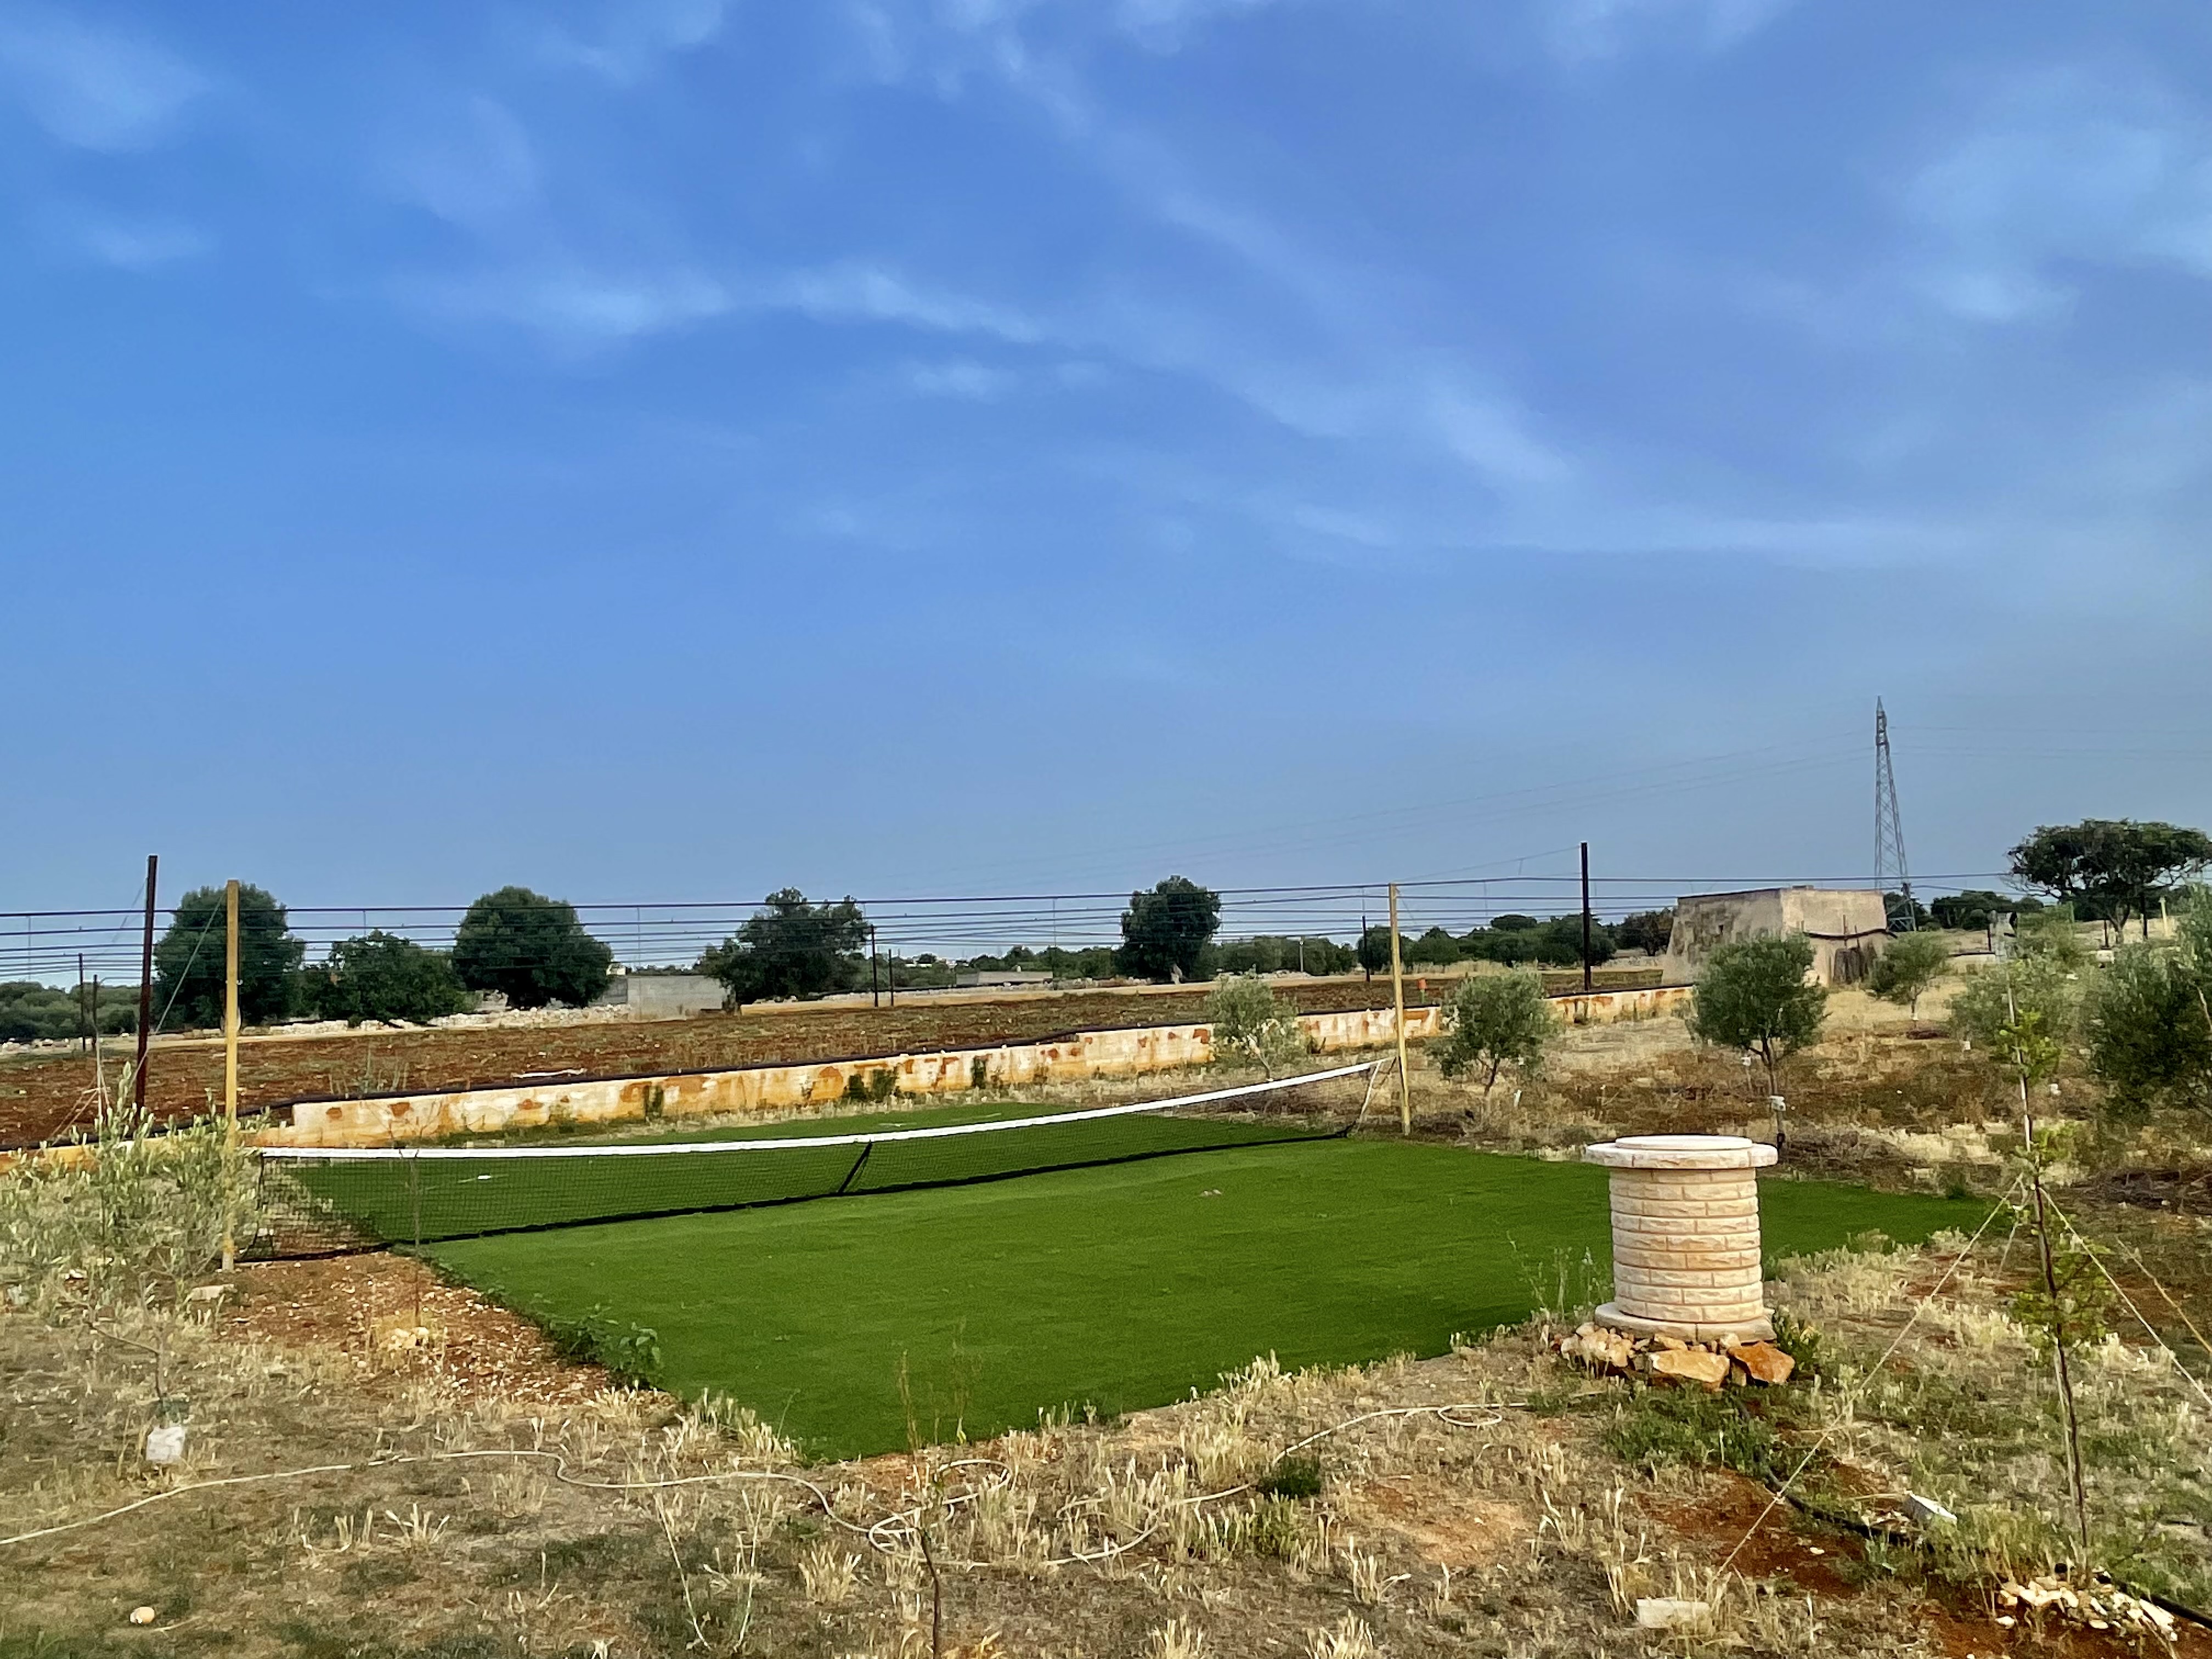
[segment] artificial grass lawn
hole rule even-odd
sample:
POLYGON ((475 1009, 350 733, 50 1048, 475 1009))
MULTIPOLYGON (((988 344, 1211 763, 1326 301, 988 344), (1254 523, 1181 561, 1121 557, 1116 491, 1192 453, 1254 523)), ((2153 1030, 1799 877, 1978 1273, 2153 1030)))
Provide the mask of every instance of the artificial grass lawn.
MULTIPOLYGON (((1033 1425, 1041 1407, 1120 1413, 1173 1401, 1270 1352, 1288 1368, 1442 1352, 1455 1333, 1479 1334, 1527 1316, 1564 1259, 1609 1255, 1603 1170, 1378 1139, 1229 1150, 962 1187, 453 1242, 427 1252, 456 1275, 555 1320, 599 1315, 655 1330, 665 1358, 660 1383, 685 1396, 708 1389, 735 1397, 819 1455, 858 1455, 904 1447, 909 1429, 899 1377, 905 1368, 916 1430, 931 1440, 1033 1425)), ((1972 1229, 1985 1212, 1972 1200, 1888 1194, 1828 1182, 1763 1182, 1765 1240, 1771 1257, 1835 1247, 1869 1230, 1915 1243, 1947 1227, 1972 1229)))
POLYGON ((478 1235, 945 1184, 1206 1149, 1312 1139, 1333 1133, 1328 1121, 1297 1114, 1123 1113, 1000 1128, 988 1133, 841 1146, 855 1135, 927 1129, 1044 1115, 1034 1107, 1012 1104, 797 1120, 758 1129, 685 1136, 679 1132, 626 1139, 626 1147, 741 1139, 776 1140, 775 1148, 592 1155, 587 1146, 562 1146, 556 1155, 527 1156, 500 1144, 457 1158, 393 1156, 283 1164, 309 1226, 333 1220, 352 1235, 398 1243, 426 1243, 478 1235))

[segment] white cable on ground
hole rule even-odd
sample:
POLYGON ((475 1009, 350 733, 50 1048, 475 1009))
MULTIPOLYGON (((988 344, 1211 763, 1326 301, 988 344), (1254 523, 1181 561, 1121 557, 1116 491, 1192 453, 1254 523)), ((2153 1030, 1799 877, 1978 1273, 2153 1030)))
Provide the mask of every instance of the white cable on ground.
MULTIPOLYGON (((740 1480, 766 1480, 797 1486, 811 1494, 832 1523, 863 1537, 881 1553, 891 1549, 877 1535, 884 1526, 897 1523, 918 1531, 921 1506, 891 1511, 865 1528, 840 1516, 830 1495, 817 1483, 784 1471, 735 1469, 644 1481, 597 1481, 568 1476, 565 1455, 540 1449, 492 1448, 377 1458, 187 1483, 94 1515, 0 1539, 1 1548, 102 1523, 173 1498, 219 1488, 341 1473, 366 1472, 429 1462, 497 1457, 550 1460, 555 1480, 577 1489, 617 1492, 657 1490, 740 1480)), ((1495 1426, 1500 1418, 1470 1424, 1451 1414, 1514 1409, 1524 1402, 1465 1402, 1444 1406, 1399 1408, 1364 1413, 1316 1432, 1275 1454, 1272 1462, 1318 1440, 1377 1418, 1431 1415, 1455 1429, 1495 1426)), ((955 1461, 945 1468, 994 1467, 1006 1472, 1005 1480, 951 1495, 945 1501, 948 1509, 1012 1481, 1012 1471, 1000 1460, 973 1458, 955 1461)), ((1074 1565, 1109 1559, 1135 1547, 1158 1528, 1157 1522, 1133 1540, 1097 1553, 1052 1559, 1046 1565, 1074 1565)), ((1249 1482, 1221 1492, 1176 1500, 1177 1506, 1193 1506, 1217 1501, 1251 1489, 1249 1482)))

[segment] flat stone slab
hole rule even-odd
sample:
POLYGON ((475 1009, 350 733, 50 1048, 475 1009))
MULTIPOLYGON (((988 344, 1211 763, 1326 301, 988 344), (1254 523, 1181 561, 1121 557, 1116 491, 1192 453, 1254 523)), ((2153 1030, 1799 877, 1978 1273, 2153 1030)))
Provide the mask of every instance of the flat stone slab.
POLYGON ((1584 1160, 1610 1168, 1659 1171, 1742 1170, 1772 1165, 1779 1157, 1774 1146, 1736 1136, 1653 1134, 1626 1137, 1585 1146, 1584 1160))

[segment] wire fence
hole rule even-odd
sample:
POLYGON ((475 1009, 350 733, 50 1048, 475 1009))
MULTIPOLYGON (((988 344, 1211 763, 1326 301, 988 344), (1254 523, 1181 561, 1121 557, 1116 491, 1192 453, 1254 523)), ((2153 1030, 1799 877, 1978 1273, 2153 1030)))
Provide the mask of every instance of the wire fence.
MULTIPOLYGON (((1079 950, 1118 945, 1130 893, 1093 891, 976 896, 857 897, 881 951, 907 962, 927 953, 946 962, 1003 953, 1012 948, 1079 950)), ((0 912, 0 980, 76 983, 79 969, 112 985, 137 981, 143 908, 0 912)), ((763 905, 759 899, 576 904, 579 920, 625 969, 686 967, 737 933, 763 905)), ((1388 916, 1388 884, 1370 882, 1215 890, 1221 903, 1219 940, 1267 936, 1350 943, 1388 916)), ((1516 873, 1400 884, 1400 928, 1408 940, 1437 927, 1457 936, 1513 915, 1544 919, 1579 913, 1582 899, 1577 873, 1516 873)), ((289 905, 285 916, 309 963, 325 959, 333 944, 379 930, 434 949, 450 949, 468 905, 441 904, 289 905)), ((1668 908, 1686 894, 1798 885, 1877 890, 1873 875, 1762 875, 1722 877, 1592 876, 1591 909, 1603 921, 1668 908)), ((1923 897, 2005 884, 2003 872, 1915 877, 1915 891, 1923 897)), ((174 905, 156 913, 164 931, 179 914, 174 905)))

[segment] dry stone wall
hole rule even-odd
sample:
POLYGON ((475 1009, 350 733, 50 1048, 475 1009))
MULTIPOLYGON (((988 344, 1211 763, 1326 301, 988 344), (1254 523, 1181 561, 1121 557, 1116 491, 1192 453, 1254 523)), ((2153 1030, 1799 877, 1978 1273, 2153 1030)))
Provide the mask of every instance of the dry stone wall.
MULTIPOLYGON (((856 1080, 864 1091, 888 1073, 901 1095, 919 1096, 1166 1072, 1206 1064, 1213 1058, 1211 1027, 1200 1024, 1080 1032, 1046 1042, 623 1079, 585 1079, 414 1095, 300 1103, 289 1108, 290 1121, 262 1133, 264 1145, 363 1146, 564 1125, 726 1115, 825 1106, 842 1101, 856 1080)), ((1679 987, 1554 997, 1553 1006, 1565 1024, 1583 1024, 1651 1018, 1676 1007, 1688 994, 1679 987)), ((1382 1008, 1301 1015, 1316 1053, 1382 1048, 1395 1041, 1393 1010, 1382 1008)), ((1408 1010, 1406 1035, 1417 1042, 1437 1035, 1440 1009, 1408 1010)))

